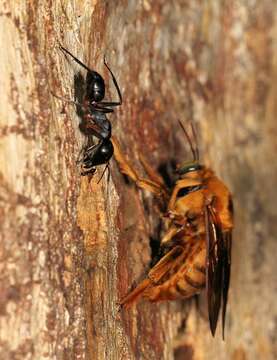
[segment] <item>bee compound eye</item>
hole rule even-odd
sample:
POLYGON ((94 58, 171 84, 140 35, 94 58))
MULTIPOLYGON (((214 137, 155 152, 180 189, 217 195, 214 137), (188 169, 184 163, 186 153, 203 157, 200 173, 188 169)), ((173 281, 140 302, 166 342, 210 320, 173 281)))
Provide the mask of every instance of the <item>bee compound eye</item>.
POLYGON ((177 172, 179 175, 183 175, 190 172, 202 170, 201 169, 204 167, 198 163, 192 163, 190 164, 186 164, 180 167, 177 171, 177 172))

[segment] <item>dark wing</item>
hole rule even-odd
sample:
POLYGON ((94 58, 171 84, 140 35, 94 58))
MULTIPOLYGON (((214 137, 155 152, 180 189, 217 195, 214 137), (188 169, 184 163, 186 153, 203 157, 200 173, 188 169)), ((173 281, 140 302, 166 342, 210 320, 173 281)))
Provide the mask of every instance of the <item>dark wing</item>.
POLYGON ((228 293, 230 281, 231 265, 231 258, 232 238, 232 234, 231 230, 223 233, 223 269, 222 290, 222 295, 223 299, 222 310, 222 334, 224 340, 225 317, 228 298, 228 293))
MULTIPOLYGON (((225 290, 223 290, 223 278, 228 278, 227 269, 224 265, 224 259, 226 251, 224 244, 224 239, 221 227, 221 224, 212 206, 208 205, 205 211, 206 235, 207 244, 206 271, 206 286, 208 305, 208 310, 210 327, 213 337, 215 334, 221 303, 222 292, 228 293, 228 286, 227 282, 224 282, 225 286, 225 290)), ((223 304, 226 310, 227 297, 224 296, 223 304)))

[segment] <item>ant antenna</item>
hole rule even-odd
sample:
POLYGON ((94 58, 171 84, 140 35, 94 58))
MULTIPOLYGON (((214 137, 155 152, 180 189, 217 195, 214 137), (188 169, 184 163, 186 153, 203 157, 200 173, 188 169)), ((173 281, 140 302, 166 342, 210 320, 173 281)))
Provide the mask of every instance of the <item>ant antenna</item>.
POLYGON ((105 172, 106 172, 107 168, 109 172, 109 163, 107 163, 104 170, 101 175, 100 179, 98 180, 97 184, 99 184, 103 177, 105 172))
MULTIPOLYGON (((196 152, 192 144, 192 142, 183 124, 180 119, 178 119, 179 123, 182 128, 189 143, 191 151, 193 155, 193 159, 194 161, 198 161, 198 149, 196 152)), ((193 133, 194 135, 194 130, 193 133)))
POLYGON ((77 64, 78 62, 78 64, 89 72, 91 72, 91 69, 83 63, 78 59, 70 52, 59 43, 59 47, 61 51, 72 57, 77 64))
POLYGON ((114 75, 111 69, 108 65, 106 60, 106 56, 104 53, 104 64, 108 70, 109 72, 112 77, 113 82, 115 86, 119 97, 120 103, 121 105, 122 103, 122 97, 121 92, 119 88, 118 84, 114 75))

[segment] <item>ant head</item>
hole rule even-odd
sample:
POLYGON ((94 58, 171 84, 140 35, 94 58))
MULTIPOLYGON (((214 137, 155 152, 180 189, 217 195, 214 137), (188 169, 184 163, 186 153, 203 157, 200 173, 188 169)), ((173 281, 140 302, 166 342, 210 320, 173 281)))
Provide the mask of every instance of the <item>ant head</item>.
POLYGON ((103 100, 105 96, 105 84, 104 80, 101 75, 94 71, 91 71, 87 73, 86 82, 87 87, 86 90, 87 98, 92 102, 99 102, 103 100))

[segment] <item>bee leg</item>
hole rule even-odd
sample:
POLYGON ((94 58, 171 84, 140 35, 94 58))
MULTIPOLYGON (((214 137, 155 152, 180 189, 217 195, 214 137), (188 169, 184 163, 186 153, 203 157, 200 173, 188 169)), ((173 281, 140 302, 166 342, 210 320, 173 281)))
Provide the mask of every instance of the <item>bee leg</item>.
POLYGON ((130 308, 133 304, 139 300, 141 296, 143 296, 144 291, 151 285, 151 281, 148 279, 144 279, 142 282, 137 285, 135 289, 125 296, 120 302, 120 306, 126 309, 130 308))
POLYGON ((179 229, 172 225, 164 235, 161 240, 161 245, 163 246, 169 243, 176 234, 178 233, 179 229))
POLYGON ((200 185, 201 183, 199 179, 182 179, 178 181, 177 182, 174 188, 170 199, 168 205, 168 211, 170 212, 174 212, 176 200, 178 193, 180 190, 187 187, 200 185))
POLYGON ((183 246, 177 245, 162 257, 160 261, 150 270, 148 274, 148 278, 150 279, 152 284, 157 284, 162 278, 164 276, 171 270, 173 265, 180 262, 180 259, 183 259, 184 253, 185 255, 184 248, 183 246))
MULTIPOLYGON (((178 262, 183 259, 184 253, 184 248, 180 246, 176 246, 171 250, 150 270, 148 274, 148 278, 144 279, 128 294, 120 301, 120 305, 125 308, 129 308, 142 297, 147 297, 148 291, 156 293, 155 288, 157 284, 162 277, 169 273, 173 266, 178 262)), ((158 296, 156 300, 158 302, 158 296)))
POLYGON ((122 151, 118 142, 113 136, 111 140, 112 141, 114 148, 114 156, 119 166, 121 173, 125 174, 126 175, 134 181, 138 187, 151 192, 152 193, 156 196, 160 198, 164 198, 167 194, 164 189, 158 182, 144 178, 140 178, 136 171, 133 168, 128 162, 122 151))
POLYGON ((139 159, 144 169, 151 181, 153 181, 158 184, 163 188, 165 192, 167 192, 167 188, 165 183, 163 179, 160 175, 148 162, 145 157, 141 154, 139 154, 139 159))
POLYGON ((170 199, 169 202, 168 207, 168 211, 174 211, 175 207, 175 206, 177 195, 179 191, 179 190, 183 188, 183 185, 177 183, 174 188, 170 199))

